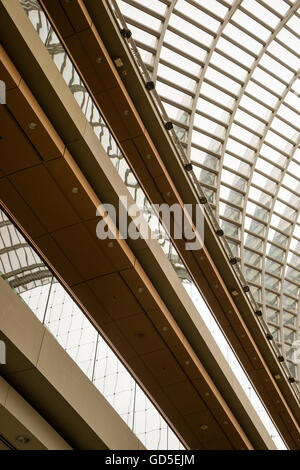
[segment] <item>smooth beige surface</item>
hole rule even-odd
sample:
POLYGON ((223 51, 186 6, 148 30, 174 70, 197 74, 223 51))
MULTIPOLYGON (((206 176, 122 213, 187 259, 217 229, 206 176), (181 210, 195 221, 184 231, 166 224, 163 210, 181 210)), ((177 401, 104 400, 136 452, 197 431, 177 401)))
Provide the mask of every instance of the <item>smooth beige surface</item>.
MULTIPOLYGON (((41 409, 45 417, 48 413, 53 427, 57 421, 57 426, 61 435, 65 435, 72 439, 72 432, 75 444, 80 448, 111 449, 138 449, 144 447, 121 418, 54 338, 39 321, 25 303, 21 300, 4 280, 0 279, 0 339, 6 343, 7 349, 7 364, 0 366, 3 377, 18 390, 37 410, 41 409)), ((33 433, 39 433, 40 438, 43 443, 47 442, 48 448, 60 448, 61 443, 55 441, 56 434, 48 435, 48 425, 46 421, 40 422, 38 414, 31 413, 31 406, 23 400, 18 393, 9 386, 5 380, 1 378, 0 387, 0 405, 15 416, 24 427, 28 422, 33 433)))
MULTIPOLYGON (((31 323, 31 328, 24 328, 24 318, 23 305, 19 308, 15 308, 15 298, 16 294, 1 280, 0 295, 1 300, 0 309, 0 329, 10 340, 14 344, 19 344, 20 352, 34 365, 36 366, 45 329, 39 320, 35 317, 31 323), (20 345, 19 340, 22 336, 22 342, 20 345)), ((9 371, 14 372, 20 369, 18 367, 12 365, 9 371)), ((20 298, 20 302, 23 304, 23 302, 20 298)), ((24 306, 26 308, 25 303, 24 306)))

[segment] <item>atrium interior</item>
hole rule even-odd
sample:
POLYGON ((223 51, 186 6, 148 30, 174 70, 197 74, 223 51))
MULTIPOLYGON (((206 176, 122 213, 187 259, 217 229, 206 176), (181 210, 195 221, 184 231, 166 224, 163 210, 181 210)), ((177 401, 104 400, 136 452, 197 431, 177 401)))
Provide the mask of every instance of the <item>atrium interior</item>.
POLYGON ((300 450, 300 0, 53 0, 0 0, 0 79, 5 88, 0 107, 0 449, 219 450, 300 450), (125 206, 125 219, 141 233, 138 210, 153 237, 99 237, 99 222, 105 221, 109 235, 122 233, 121 209, 114 220, 107 212, 107 205, 118 207, 123 197, 137 210, 134 214, 125 206), (168 225, 155 204, 183 208, 184 220, 202 247, 186 250, 188 236, 176 237, 176 220, 168 225), (204 225, 199 229, 194 211, 186 215, 186 205, 199 208, 204 225))

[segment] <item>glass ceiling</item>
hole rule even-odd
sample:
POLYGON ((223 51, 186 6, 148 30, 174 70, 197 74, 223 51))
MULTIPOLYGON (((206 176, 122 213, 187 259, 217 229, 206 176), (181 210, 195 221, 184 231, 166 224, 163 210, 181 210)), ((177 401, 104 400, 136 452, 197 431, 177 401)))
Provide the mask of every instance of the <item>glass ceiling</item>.
POLYGON ((37 255, 35 251, 31 248, 21 234, 10 221, 2 210, 0 210, 0 276, 4 279, 19 293, 27 291, 36 287, 48 284, 51 274, 49 270, 37 255))
MULTIPOLYGON (((145 197, 142 193, 136 180, 128 177, 130 170, 123 157, 115 146, 111 136, 96 107, 80 79, 71 62, 36 0, 20 0, 37 31, 53 57, 52 57, 86 116, 89 116, 89 120, 96 134, 112 160, 118 172, 134 198, 137 202, 141 198, 143 207, 145 204, 145 197)), ((32 249, 28 246, 23 238, 3 213, 0 212, 0 240, 2 243, 2 249, 0 253, 0 272, 10 283, 12 287, 19 289, 18 291, 27 302, 36 310, 36 314, 41 317, 41 321, 47 321, 47 312, 40 309, 40 298, 44 299, 45 295, 49 297, 52 287, 53 282, 51 274, 32 249), (35 270, 40 271, 36 277, 24 277, 24 280, 18 278, 20 268, 22 273, 28 268, 30 276, 35 275, 35 270), (42 291, 36 297, 37 289, 42 284, 42 291), (30 284, 30 282, 39 282, 36 284, 30 284), (13 282, 18 281, 16 286, 13 282), (49 290, 48 295, 45 289, 49 290), (49 282, 52 284, 49 288, 49 282)), ((206 324, 213 333, 224 354, 228 355, 227 360, 258 414, 269 430, 270 434, 276 443, 277 447, 281 448, 285 447, 274 426, 263 407, 263 406, 251 385, 218 327, 205 303, 199 296, 196 286, 191 282, 186 283, 188 276, 184 267, 177 256, 175 256, 170 243, 163 235, 161 244, 166 254, 180 277, 183 277, 182 282, 186 284, 186 288, 191 298, 200 312, 204 312, 206 324)), ((210 165, 210 158, 216 155, 221 162, 221 157, 220 153, 213 154, 209 147, 204 151, 205 157, 203 164, 197 161, 197 155, 202 153, 198 145, 197 147, 192 140, 190 147, 188 145, 189 131, 187 126, 183 124, 182 116, 184 114, 180 108, 180 104, 176 104, 177 108, 177 132, 185 146, 186 149, 190 148, 190 154, 198 170, 198 177, 206 191, 212 191, 216 192, 214 185, 208 184, 203 177, 203 172, 212 173, 214 167, 210 165)), ((236 199, 230 195, 240 191, 233 184, 224 184, 222 178, 222 184, 228 188, 229 194, 226 200, 217 195, 215 201, 219 200, 220 205, 225 202, 231 211, 236 204, 236 199), (233 185, 235 190, 232 189, 233 185)), ((250 228, 245 227, 246 238, 252 236, 257 236, 250 223, 250 228)), ((225 222, 236 222, 228 213, 220 218, 225 222)), ((152 8, 158 5, 162 5, 166 7, 167 2, 157 1, 151 3, 152 8)), ((281 263, 284 268, 288 271, 291 267, 291 261, 289 259, 288 263, 281 263)), ((295 317, 297 312, 287 308, 285 308, 286 313, 290 313, 293 318, 295 317)), ((236 175, 236 179, 241 179, 240 168, 235 173, 228 169, 231 173, 236 175)), ((290 361, 291 373, 296 376, 296 368, 290 361)), ((269 258, 272 263, 276 260, 272 260, 269 254, 263 256, 266 263, 269 258)), ((211 201, 213 209, 218 213, 218 206, 211 201)), ((237 245, 240 241, 238 237, 231 237, 237 245)), ((284 295, 289 298, 293 298, 290 292, 284 292, 284 295)), ((84 353, 84 363, 89 363, 88 358, 86 353, 84 353)), ((296 324, 290 329, 296 336, 296 324)), ((289 351, 293 350, 291 341, 286 343, 289 347, 289 351)), ((253 247, 249 247, 248 251, 257 254, 253 247)), ((298 279, 294 279, 289 282, 295 286, 298 279)), ((252 217, 252 224, 257 218, 256 212, 252 217)), ((192 118, 186 113, 187 118, 185 122, 189 122, 192 118)), ((157 72, 160 68, 160 63, 157 58, 157 72)), ((56 329, 56 323, 57 319, 55 316, 53 325, 56 329)), ((274 231, 273 227, 269 224, 268 229, 274 231)), ((248 262, 244 265, 251 267, 251 263, 248 262)), ((60 299, 59 302, 64 304, 65 300, 60 299)), ((195 110, 193 118, 195 122, 196 111, 195 110)), ((175 438, 175 447, 179 444, 175 438)), ((226 170, 225 166, 222 162, 223 167, 222 171, 226 170)), ((63 331, 62 338, 65 338, 65 331, 63 331)), ((159 82, 159 75, 157 75, 157 85, 159 82)), ((167 106, 166 98, 162 98, 167 106)), ((161 46, 161 51, 164 46, 162 41, 161 46)), ((130 4, 139 5, 131 1, 130 4)), ((272 308, 276 313, 277 311, 272 305, 272 308)), ((278 229, 282 230, 280 223, 278 229)), ((295 157, 290 159, 295 162, 295 157)), ((147 61, 147 55, 143 57, 147 61)), ((282 221, 286 218, 282 215, 282 221)), ((296 220, 293 227, 296 228, 296 220)), ((173 116, 172 118, 174 122, 176 121, 173 116)), ((217 170, 214 175, 218 175, 217 170)), ((70 311, 69 306, 66 311, 70 311)), ((67 327, 63 323, 63 328, 67 327)), ((298 272, 296 267, 293 269, 298 272)), ((215 169, 220 168, 217 165, 215 169)), ((239 210, 242 211, 242 205, 239 210)), ((155 436, 158 436, 155 430, 155 436)), ((159 227, 159 231, 163 230, 159 227)), ((259 284, 255 287, 259 288, 259 284)), ((173 441, 170 445, 174 445, 173 441)), ((207 120, 209 116, 207 113, 207 120)), ((153 55, 152 59, 155 60, 153 55)), ((225 225, 223 225, 225 231, 225 225)))
POLYGON ((254 0, 118 0, 117 3, 130 29, 141 56, 146 65, 167 113, 172 122, 203 189, 249 284, 254 298, 261 307, 272 334, 287 359, 292 374, 297 377, 297 368, 293 360, 299 328, 300 244, 300 73, 300 0, 274 0, 268 2, 254 0))

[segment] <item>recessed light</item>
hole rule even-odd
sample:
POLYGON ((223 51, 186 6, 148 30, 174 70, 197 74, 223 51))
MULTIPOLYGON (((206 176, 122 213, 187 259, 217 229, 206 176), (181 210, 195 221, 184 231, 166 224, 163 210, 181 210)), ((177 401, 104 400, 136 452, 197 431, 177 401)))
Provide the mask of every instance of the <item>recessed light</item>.
POLYGON ((114 244, 113 242, 108 242, 108 247, 111 248, 115 245, 114 244))
POLYGON ((124 116, 128 116, 129 114, 129 110, 124 110, 123 112, 124 116))
POLYGON ((73 195, 74 194, 78 194, 79 190, 78 187, 73 187, 72 190, 73 195))
POLYGON ((165 326, 161 329, 164 331, 168 331, 168 327, 166 326, 165 326))
POLYGON ((141 287, 138 288, 138 293, 142 293, 143 292, 143 288, 141 287))
POLYGON ((32 130, 34 130, 38 127, 37 123, 33 122, 30 122, 29 124, 29 128, 32 130))
POLYGON ((239 294, 240 293, 236 290, 232 290, 231 293, 233 296, 238 296, 239 294))
POLYGON ((224 421, 224 425, 228 425, 228 421, 224 421))
POLYGON ((17 440, 15 441, 22 444, 26 444, 28 443, 30 439, 27 437, 22 435, 18 435, 20 436, 17 436, 15 440, 17 440))
POLYGON ((190 361, 186 360, 185 363, 185 365, 189 365, 190 363, 190 361))
POLYGON ((96 59, 96 63, 100 64, 101 62, 102 64, 103 59, 100 57, 99 57, 96 59))
POLYGON ((120 68, 124 65, 121 59, 122 58, 116 58, 114 62, 115 62, 115 65, 119 68, 120 68))
POLYGON ((281 377, 280 374, 275 374, 274 377, 276 380, 280 380, 281 377))
POLYGON ((205 395, 205 396, 209 397, 207 396, 210 396, 210 393, 208 392, 206 392, 205 395))
POLYGON ((205 424, 204 424, 200 426, 201 430, 207 430, 208 428, 209 427, 205 424))
POLYGON ((146 157, 149 161, 152 157, 152 155, 151 154, 147 154, 146 157))

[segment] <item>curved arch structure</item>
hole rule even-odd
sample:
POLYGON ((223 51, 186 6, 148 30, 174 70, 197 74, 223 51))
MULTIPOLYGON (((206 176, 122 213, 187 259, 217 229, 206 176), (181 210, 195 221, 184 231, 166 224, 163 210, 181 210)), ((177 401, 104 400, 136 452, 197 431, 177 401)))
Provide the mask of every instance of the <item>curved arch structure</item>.
POLYGON ((4 279, 19 293, 32 289, 38 286, 48 284, 51 280, 52 274, 23 237, 7 217, 5 213, 0 208, 0 276, 4 279))
POLYGON ((259 0, 118 0, 117 3, 132 33, 141 55, 156 85, 156 89, 183 145, 231 247, 250 286, 255 299, 261 307, 272 334, 287 359, 292 374, 299 378, 299 367, 293 359, 299 330, 300 244, 300 151, 299 147, 300 113, 300 0, 278 0, 271 2, 259 0))

